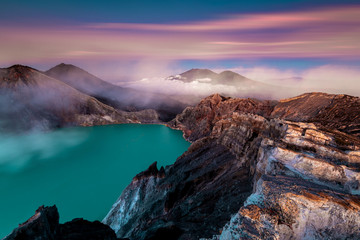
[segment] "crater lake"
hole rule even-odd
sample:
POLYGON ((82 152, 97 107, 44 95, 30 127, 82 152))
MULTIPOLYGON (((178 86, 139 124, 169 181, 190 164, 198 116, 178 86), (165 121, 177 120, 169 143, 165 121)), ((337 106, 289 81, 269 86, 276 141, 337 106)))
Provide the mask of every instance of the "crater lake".
POLYGON ((89 220, 102 220, 120 195, 122 191, 131 181, 135 175, 145 170, 154 162, 158 161, 158 168, 172 164, 191 145, 182 138, 182 132, 160 125, 123 124, 102 126, 66 128, 48 132, 34 132, 21 135, 7 134, 0 134, 0 238, 5 236, 35 213, 36 209, 42 205, 57 205, 60 215, 60 222, 70 221, 74 218, 83 218, 89 220))

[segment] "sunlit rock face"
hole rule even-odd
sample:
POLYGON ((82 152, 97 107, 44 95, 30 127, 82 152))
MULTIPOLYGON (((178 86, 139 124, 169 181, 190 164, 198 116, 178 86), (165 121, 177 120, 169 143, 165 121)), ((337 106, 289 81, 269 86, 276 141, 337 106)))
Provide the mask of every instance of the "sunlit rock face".
POLYGON ((305 181, 295 177, 264 175, 257 181, 256 190, 249 198, 245 204, 231 219, 222 230, 221 234, 212 238, 221 240, 230 239, 359 239, 360 233, 360 218, 359 214, 360 206, 360 197, 338 191, 334 191, 321 185, 309 181, 305 181))
MULTIPOLYGON (((347 96, 324 95, 313 93, 312 99, 314 111, 305 112, 303 117, 298 103, 293 107, 275 102, 225 98, 219 95, 210 96, 194 107, 188 108, 168 125, 183 131, 185 137, 193 142, 189 149, 172 165, 160 171, 151 170, 152 174, 142 174, 142 177, 136 177, 119 198, 103 222, 113 228, 119 237, 135 239, 271 239, 359 239, 360 207, 360 141, 356 131, 348 131, 345 127, 350 118, 345 111, 340 110, 340 100, 354 104, 358 102, 358 98, 347 96), (315 121, 310 123, 309 119, 320 119, 324 112, 342 112, 343 116, 338 118, 336 113, 327 122, 315 121), (291 115, 297 119, 286 120, 291 115), (318 107, 314 102, 319 96, 318 107), (287 113, 284 118, 276 116, 287 113)), ((358 116, 356 112, 349 112, 350 116, 358 116)))
POLYGON ((287 128, 284 135, 276 141, 266 138, 262 140, 258 153, 258 158, 253 179, 254 191, 237 213, 233 215, 230 221, 214 239, 344 239, 356 239, 360 238, 359 223, 360 218, 359 173, 358 162, 359 140, 338 132, 326 132, 318 129, 312 124, 297 123, 284 121, 287 128), (335 141, 340 137, 353 140, 353 144, 340 147, 335 141))

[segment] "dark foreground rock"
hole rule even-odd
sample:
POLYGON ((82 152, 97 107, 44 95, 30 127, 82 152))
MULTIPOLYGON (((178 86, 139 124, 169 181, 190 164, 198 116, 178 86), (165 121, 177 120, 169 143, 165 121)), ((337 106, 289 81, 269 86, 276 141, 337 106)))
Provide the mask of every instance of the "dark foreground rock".
POLYGON ((48 207, 43 206, 36 210, 35 214, 24 223, 19 225, 13 232, 2 240, 35 240, 33 239, 42 240, 88 240, 114 240, 118 239, 112 229, 106 225, 103 224, 98 221, 92 222, 82 219, 75 219, 69 222, 63 224, 59 224, 59 215, 56 206, 48 207))
POLYGON ((226 150, 226 148, 208 139, 191 147, 188 152, 178 159, 172 167, 166 169, 162 175, 153 170, 149 170, 136 176, 131 184, 127 188, 106 218, 104 222, 116 230, 118 236, 128 237, 132 239, 159 239, 155 236, 162 235, 168 239, 196 239, 202 236, 214 234, 228 221, 228 217, 222 213, 238 211, 238 206, 242 204, 251 193, 251 184, 248 178, 248 171, 239 165, 234 155, 226 150))
POLYGON ((120 197, 103 221, 115 231, 118 237, 127 237, 131 239, 267 239, 360 239, 360 141, 355 130, 360 110, 356 107, 359 99, 355 97, 315 94, 311 96, 305 95, 279 103, 249 99, 231 99, 216 95, 206 98, 197 106, 188 108, 168 125, 183 131, 185 137, 193 142, 189 149, 170 166, 159 170, 153 165, 146 171, 136 176, 120 197), (341 109, 340 101, 352 107, 350 112, 341 109), (312 100, 307 103, 297 102, 303 98, 312 100), (355 128, 346 128, 350 121, 355 128), (329 114, 329 118, 325 121, 325 114, 329 114))

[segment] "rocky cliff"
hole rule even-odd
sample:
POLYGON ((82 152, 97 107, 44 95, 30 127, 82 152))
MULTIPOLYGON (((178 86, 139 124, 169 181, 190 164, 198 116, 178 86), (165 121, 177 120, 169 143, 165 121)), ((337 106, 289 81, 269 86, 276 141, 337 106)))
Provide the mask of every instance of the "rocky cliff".
POLYGON ((237 99, 225 98, 216 94, 205 99, 196 106, 188 108, 168 125, 174 128, 181 129, 187 139, 193 142, 188 151, 178 158, 174 164, 158 170, 154 164, 146 171, 135 177, 131 183, 123 192, 103 222, 115 230, 118 237, 127 237, 131 239, 329 239, 360 239, 360 141, 356 130, 359 123, 360 110, 358 106, 359 98, 343 95, 332 95, 312 93, 279 102, 261 101, 250 99, 237 99), (341 108, 349 105, 349 111, 341 108))

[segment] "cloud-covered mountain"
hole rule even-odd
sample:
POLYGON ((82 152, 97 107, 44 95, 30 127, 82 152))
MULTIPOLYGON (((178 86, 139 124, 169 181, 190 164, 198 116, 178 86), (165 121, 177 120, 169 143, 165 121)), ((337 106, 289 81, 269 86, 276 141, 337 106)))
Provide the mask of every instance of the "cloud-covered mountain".
POLYGON ((261 83, 251 80, 237 73, 230 71, 224 71, 218 74, 208 69, 192 69, 190 70, 185 72, 180 74, 181 75, 173 76, 169 77, 169 79, 180 80, 184 82, 194 82, 192 81, 207 82, 213 84, 234 85, 245 84, 260 85, 261 83))
POLYGON ((66 84, 54 78, 48 76, 35 69, 20 65, 15 65, 11 67, 0 69, 0 114, 0 128, 3 130, 18 130, 20 131, 34 129, 34 128, 43 130, 72 125, 84 125, 82 126, 135 122, 140 121, 135 114, 117 110, 112 107, 105 104, 90 96, 85 94, 66 84))
POLYGON ((147 109, 153 109, 157 111, 162 121, 167 121, 172 119, 187 106, 183 103, 174 99, 169 95, 147 92, 146 89, 144 91, 121 87, 105 81, 74 65, 61 63, 45 72, 46 75, 53 77, 73 87, 82 92, 94 97, 100 101, 117 109, 128 111, 135 111, 147 109))
POLYGON ((173 75, 166 78, 146 78, 139 81, 130 82, 125 85, 135 89, 144 90, 171 95, 175 98, 184 98, 184 96, 192 96, 190 97, 186 97, 192 101, 188 102, 192 105, 195 104, 203 98, 212 94, 218 93, 225 96, 234 97, 249 97, 261 99, 269 99, 278 100, 282 98, 289 97, 302 93, 300 89, 272 85, 250 79, 237 73, 230 71, 223 71, 219 73, 214 72, 208 69, 193 69, 177 75, 173 75))

